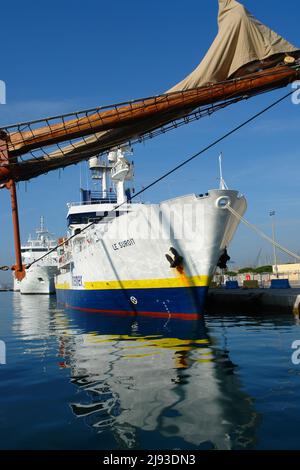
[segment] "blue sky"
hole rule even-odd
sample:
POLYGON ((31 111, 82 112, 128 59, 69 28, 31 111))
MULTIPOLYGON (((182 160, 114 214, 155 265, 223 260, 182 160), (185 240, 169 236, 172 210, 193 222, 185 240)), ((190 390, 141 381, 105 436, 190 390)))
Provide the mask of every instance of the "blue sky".
MULTIPOLYGON (((2 43, 0 77, 7 84, 7 105, 0 105, 0 121, 1 125, 152 95, 165 91, 184 77, 199 63, 217 33, 217 0, 153 0, 105 1, 87 0, 83 2, 66 0, 43 2, 17 0, 12 3, 5 2, 1 7, 2 24, 0 34, 2 43)), ((183 169, 145 195, 145 200, 154 202, 177 195, 192 192, 202 193, 218 184, 218 153, 223 150, 225 178, 229 186, 244 193, 248 201, 247 218, 267 232, 271 232, 269 209, 276 209, 277 239, 293 251, 300 252, 299 234, 300 224, 300 199, 299 144, 300 108, 287 101, 183 169)), ((135 147, 136 189, 150 182, 166 170, 196 152, 240 122, 288 91, 283 89, 234 106, 204 119, 135 147)), ((79 199, 79 165, 60 172, 48 174, 18 187, 22 236, 23 241, 38 224, 39 216, 44 214, 48 228, 58 236, 65 233, 66 202, 79 199)), ((299 22, 300 4, 295 0, 285 0, 284 7, 272 0, 243 0, 246 7, 258 18, 300 48, 299 22)), ((229 252, 237 265, 253 263, 261 248, 263 264, 271 255, 272 249, 244 227, 240 227, 229 252)), ((3 189, 0 193, 0 265, 13 262, 13 253, 11 219, 8 192, 3 189)))

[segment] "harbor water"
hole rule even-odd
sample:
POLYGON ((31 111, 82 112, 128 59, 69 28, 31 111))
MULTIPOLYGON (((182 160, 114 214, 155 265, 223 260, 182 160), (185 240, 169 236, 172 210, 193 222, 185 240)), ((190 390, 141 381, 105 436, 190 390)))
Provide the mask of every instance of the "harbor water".
POLYGON ((0 339, 7 348, 0 365, 0 449, 125 449, 172 449, 176 450, 217 449, 300 449, 299 427, 300 423, 300 366, 295 359, 295 341, 300 340, 299 320, 291 315, 215 315, 207 316, 204 322, 146 318, 75 312, 57 307, 55 296, 28 296, 4 291, 0 296, 0 339))

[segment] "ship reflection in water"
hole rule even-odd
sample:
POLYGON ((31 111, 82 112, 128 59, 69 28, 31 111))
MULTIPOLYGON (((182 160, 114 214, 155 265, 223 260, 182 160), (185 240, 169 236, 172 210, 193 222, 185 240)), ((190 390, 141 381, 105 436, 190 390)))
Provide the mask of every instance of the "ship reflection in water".
POLYGON ((173 439, 173 445, 177 444, 182 448, 189 446, 206 448, 231 449, 233 434, 242 433, 244 428, 253 427, 256 417, 251 408, 249 398, 240 391, 240 384, 234 374, 234 364, 230 361, 227 351, 219 351, 217 358, 210 348, 210 342, 203 323, 175 321, 168 322, 164 320, 135 318, 112 318, 108 316, 87 318, 83 333, 79 336, 62 335, 60 339, 61 353, 65 358, 64 366, 71 367, 71 382, 88 393, 84 400, 74 401, 71 405, 73 413, 78 417, 84 417, 87 423, 98 431, 110 430, 123 448, 136 448, 139 444, 138 430, 160 433, 160 437, 156 437, 157 446, 162 438, 173 439), (235 421, 231 422, 229 418, 234 407, 235 421))
MULTIPOLYGON (((260 418, 250 397, 243 392, 236 366, 231 360, 226 346, 214 345, 203 322, 103 315, 61 310, 56 308, 55 300, 38 297, 20 296, 15 294, 14 299, 16 316, 13 328, 30 345, 25 352, 34 352, 33 341, 39 340, 39 355, 44 358, 52 354, 49 345, 50 338, 55 339, 57 346, 57 374, 63 373, 72 385, 65 406, 69 422, 83 425, 80 432, 96 435, 98 441, 92 440, 94 448, 149 449, 215 449, 254 448, 256 431, 260 418)), ((85 439, 79 440, 77 433, 73 445, 78 448, 86 447, 85 439)), ((60 447, 64 447, 62 435, 60 447)))

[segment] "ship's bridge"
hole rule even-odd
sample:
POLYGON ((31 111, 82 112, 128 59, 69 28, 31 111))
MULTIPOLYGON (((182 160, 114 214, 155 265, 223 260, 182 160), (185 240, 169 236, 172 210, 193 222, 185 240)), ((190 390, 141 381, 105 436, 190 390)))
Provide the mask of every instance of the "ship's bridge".
POLYGON ((134 210, 140 203, 136 203, 132 204, 132 194, 135 190, 125 186, 125 182, 130 182, 133 178, 133 162, 130 163, 125 157, 125 153, 129 151, 126 146, 110 152, 106 157, 91 157, 89 160, 89 166, 94 187, 100 183, 100 190, 85 189, 81 188, 81 202, 72 203, 68 204, 68 215, 67 213, 68 226, 81 225, 86 225, 92 223, 106 223, 115 218, 134 210))
POLYGON ((69 203, 67 216, 68 226, 73 225, 85 225, 93 222, 97 223, 101 222, 101 218, 104 217, 103 222, 107 223, 110 220, 121 215, 126 213, 131 212, 136 209, 140 204, 138 203, 132 204, 124 204, 120 207, 118 209, 114 210, 119 204, 105 203, 102 202, 97 204, 75 203, 69 203))

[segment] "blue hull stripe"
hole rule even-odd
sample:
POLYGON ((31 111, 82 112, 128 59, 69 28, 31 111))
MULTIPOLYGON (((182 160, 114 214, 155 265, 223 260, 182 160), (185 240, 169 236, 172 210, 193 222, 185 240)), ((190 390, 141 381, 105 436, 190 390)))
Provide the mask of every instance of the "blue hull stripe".
POLYGON ((203 314, 206 295, 208 287, 192 287, 190 288, 160 288, 156 289, 96 290, 85 290, 57 289, 57 298, 59 302, 70 308, 94 312, 103 312, 133 315, 137 314, 141 315, 173 317, 189 319, 196 319, 203 314))

